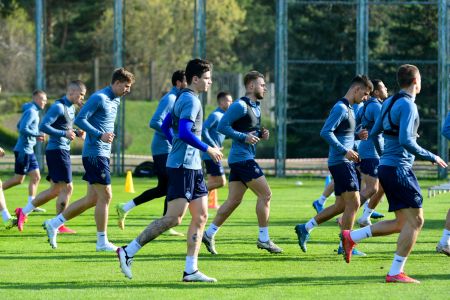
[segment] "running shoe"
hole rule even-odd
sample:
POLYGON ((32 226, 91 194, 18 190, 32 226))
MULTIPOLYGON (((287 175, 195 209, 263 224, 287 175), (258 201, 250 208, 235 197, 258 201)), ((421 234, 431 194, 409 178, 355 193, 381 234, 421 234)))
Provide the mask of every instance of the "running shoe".
POLYGON ((131 265, 133 261, 133 257, 129 257, 126 252, 125 247, 126 249, 126 246, 122 246, 122 247, 117 248, 116 252, 119 260, 120 266, 122 272, 127 278, 132 279, 131 265))
POLYGON ((211 238, 205 233, 203 234, 202 241, 203 243, 206 247, 208 251, 209 252, 214 255, 217 255, 218 253, 215 248, 215 240, 213 237, 211 238))
POLYGON ((403 272, 401 273, 396 275, 390 276, 391 275, 386 275, 386 283, 414 283, 418 284, 421 282, 408 276, 404 273, 403 272))
POLYGON ((217 279, 213 278, 207 276, 198 270, 193 273, 189 274, 188 274, 185 272, 183 272, 183 277, 182 281, 185 282, 217 282, 217 279))
POLYGON ((259 249, 263 249, 266 250, 271 253, 276 253, 276 254, 284 252, 283 251, 283 250, 270 240, 263 242, 258 239, 257 242, 257 246, 259 249))
POLYGON ((295 227, 295 231, 297 235, 298 239, 298 243, 300 247, 303 252, 307 252, 307 248, 306 246, 307 242, 310 238, 310 234, 309 233, 306 229, 305 224, 297 224, 295 227))

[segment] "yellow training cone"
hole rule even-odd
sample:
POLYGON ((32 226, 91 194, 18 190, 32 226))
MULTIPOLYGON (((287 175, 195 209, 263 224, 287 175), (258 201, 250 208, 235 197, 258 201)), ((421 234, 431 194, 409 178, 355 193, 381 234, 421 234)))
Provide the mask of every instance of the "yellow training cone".
POLYGON ((217 189, 212 189, 214 190, 209 191, 208 200, 208 208, 213 209, 217 209, 221 206, 218 205, 218 193, 217 189))
POLYGON ((132 177, 132 173, 131 171, 127 171, 125 186, 125 192, 131 193, 135 193, 133 181, 132 177))

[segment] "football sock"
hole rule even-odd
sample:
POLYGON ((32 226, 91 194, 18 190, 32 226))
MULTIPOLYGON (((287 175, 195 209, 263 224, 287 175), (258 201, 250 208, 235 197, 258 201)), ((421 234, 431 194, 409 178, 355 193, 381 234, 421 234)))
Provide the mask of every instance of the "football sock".
POLYGON ((8 210, 6 208, 1 211, 2 219, 4 222, 8 221, 11 217, 11 216, 8 210))
POLYGON ((321 195, 319 199, 316 200, 322 205, 324 205, 327 199, 323 194, 322 197, 321 195))
POLYGON ((356 243, 363 239, 368 238, 372 236, 371 227, 372 226, 367 226, 360 229, 354 230, 350 232, 350 236, 352 240, 356 243))
POLYGON ((407 257, 402 257, 395 254, 394 257, 390 270, 388 274, 388 275, 393 276, 400 274, 402 272, 407 259, 407 257))
POLYGON ((318 226, 318 225, 315 219, 313 217, 312 219, 308 221, 305 225, 305 227, 308 232, 308 233, 312 231, 314 228, 318 226))
POLYGON ((367 204, 369 203, 367 201, 365 205, 364 203, 364 208, 362 217, 360 218, 365 219, 367 220, 370 219, 371 216, 374 210, 375 209, 370 209, 367 204))
POLYGON ((50 220, 50 225, 55 229, 57 229, 67 221, 61 213, 54 218, 50 220))
POLYGON ((217 226, 213 223, 212 222, 208 228, 205 233, 206 233, 208 237, 213 238, 216 234, 220 228, 221 227, 217 226))
POLYGON ((125 250, 128 256, 133 257, 142 247, 137 241, 135 238, 132 242, 125 247, 125 250))
POLYGON ((105 232, 97 232, 97 245, 103 245, 107 244, 108 240, 107 237, 107 233, 105 232))
POLYGON ((198 263, 198 257, 194 256, 186 256, 185 268, 185 272, 188 274, 191 274, 198 270, 197 261, 198 263))
POLYGON ((135 206, 136 208, 136 203, 135 205, 134 200, 131 200, 125 204, 123 208, 125 212, 127 212, 134 208, 135 206))
POLYGON ((442 237, 440 241, 440 244, 443 245, 450 245, 450 230, 444 229, 442 237))
POLYGON ((36 197, 32 196, 28 196, 28 203, 31 203, 34 199, 36 197))
POLYGON ((269 236, 268 227, 259 227, 259 241, 264 242, 270 241, 268 240, 270 239, 269 236))
POLYGON ((22 211, 25 215, 29 216, 27 215, 30 214, 33 210, 36 207, 32 204, 32 200, 31 202, 28 202, 26 206, 25 206, 22 211))

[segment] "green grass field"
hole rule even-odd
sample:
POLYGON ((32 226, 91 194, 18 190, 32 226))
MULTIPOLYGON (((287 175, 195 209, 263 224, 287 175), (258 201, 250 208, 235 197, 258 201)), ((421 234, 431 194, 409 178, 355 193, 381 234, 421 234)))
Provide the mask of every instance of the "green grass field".
MULTIPOLYGON (((185 238, 162 236, 144 247, 135 257, 132 280, 126 279, 120 271, 115 253, 95 253, 96 232, 92 209, 69 222, 68 226, 78 231, 76 235, 60 235, 58 239, 58 249, 52 250, 46 241, 45 233, 41 227, 42 221, 54 215, 54 201, 44 206, 48 213, 31 215, 22 234, 15 228, 9 231, 0 228, 0 299, 352 299, 450 299, 450 288, 449 257, 435 253, 436 242, 440 239, 446 214, 449 207, 449 193, 425 200, 425 225, 415 248, 406 265, 407 273, 422 281, 421 285, 384 284, 384 278, 392 261, 397 236, 368 239, 357 247, 367 253, 368 257, 354 258, 349 266, 334 252, 338 244, 338 228, 333 221, 329 221, 313 231, 307 254, 300 251, 293 228, 296 223, 306 221, 315 215, 310 203, 322 192, 323 180, 306 178, 269 179, 273 192, 270 234, 272 239, 285 250, 282 255, 272 255, 257 249, 255 244, 258 230, 255 213, 255 197, 250 193, 216 236, 218 256, 211 256, 202 245, 199 260, 199 268, 205 273, 218 279, 217 284, 188 284, 180 282, 184 265, 186 246, 185 238), (294 185, 297 180, 303 181, 302 187, 294 185)), ((126 244, 136 237, 148 223, 162 214, 163 200, 156 200, 135 209, 128 215, 125 232, 118 229, 113 208, 116 203, 130 199, 133 195, 124 193, 124 178, 113 178, 113 204, 111 208, 108 234, 111 241, 118 245, 126 244)), ((23 185, 5 192, 9 209, 12 213, 15 207, 25 205, 27 188, 23 185)), ((155 184, 154 180, 134 179, 135 188, 138 193, 155 184)), ((73 200, 85 194, 85 184, 76 176, 73 200)), ((185 233, 190 220, 187 215, 179 230, 185 233)), ((387 201, 383 201, 378 210, 387 214, 387 201)), ((221 189, 219 193, 221 201, 227 196, 227 189, 221 189)), ((421 181, 423 188, 435 183, 431 181, 421 181)), ((46 188, 47 183, 43 182, 40 189, 46 188)), ((210 211, 212 221, 215 211, 210 211)), ((331 197, 327 205, 334 201, 331 197)))

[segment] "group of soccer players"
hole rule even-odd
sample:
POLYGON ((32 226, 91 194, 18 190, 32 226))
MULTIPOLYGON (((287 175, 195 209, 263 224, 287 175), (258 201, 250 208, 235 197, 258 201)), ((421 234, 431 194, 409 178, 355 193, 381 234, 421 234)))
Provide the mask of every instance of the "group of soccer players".
MULTIPOLYGON (((270 210, 271 190, 262 170, 255 160, 256 144, 269 138, 269 131, 261 125, 260 101, 264 99, 266 91, 264 76, 255 70, 244 75, 245 95, 233 102, 230 93, 222 92, 217 95, 218 106, 204 122, 200 94, 207 91, 212 83, 212 66, 207 60, 192 59, 185 68, 172 74, 172 89, 161 99, 149 125, 155 130, 152 146, 154 169, 158 179, 157 186, 146 191, 128 202, 116 204, 119 228, 124 229, 126 215, 137 205, 165 196, 165 203, 162 217, 153 221, 134 239, 120 248, 109 242, 107 235, 108 213, 112 196, 109 158, 114 137, 114 124, 121 97, 127 94, 135 80, 134 75, 123 68, 114 71, 110 85, 92 94, 83 106, 86 86, 79 80, 68 83, 66 95, 54 103, 39 123, 39 110, 44 109, 47 99, 44 91, 33 92, 33 101, 25 105, 22 117, 18 124, 20 137, 15 149, 15 176, 3 185, 3 189, 21 183, 26 174, 30 175, 29 200, 25 207, 15 209, 15 217, 9 214, 0 186, 0 209, 6 229, 17 225, 21 232, 31 212, 56 197, 56 217, 43 223, 51 248, 57 248, 57 234, 62 233, 76 233, 64 224, 91 207, 95 207, 95 219, 97 227, 96 251, 116 251, 122 272, 128 278, 132 278, 131 266, 133 258, 142 247, 165 232, 174 235, 183 235, 172 228, 180 224, 188 208, 192 217, 187 234, 187 255, 182 280, 188 282, 216 282, 217 280, 200 272, 198 266, 198 254, 202 242, 211 254, 218 254, 215 245, 215 237, 220 228, 241 202, 248 187, 257 196, 256 211, 259 229, 256 246, 271 253, 284 252, 270 238, 268 229, 270 210), (69 205, 73 189, 70 159, 70 142, 77 137, 84 139, 82 158, 88 188, 86 196, 69 205), (227 200, 218 208, 216 216, 205 231, 208 215, 208 193, 226 184, 225 174, 221 162, 223 155, 221 151, 225 136, 233 141, 227 163, 230 169, 227 200), (35 196, 40 177, 39 168, 33 150, 36 140, 43 140, 43 133, 50 135, 46 150, 50 188, 35 196), (202 158, 209 176, 206 185, 202 171, 202 158), (75 117, 75 105, 82 107, 75 117)), ((396 74, 401 91, 389 98, 384 82, 359 75, 354 78, 346 94, 335 103, 320 133, 321 137, 329 144, 328 166, 334 181, 335 204, 324 208, 325 196, 312 203, 318 214, 305 223, 295 226, 300 248, 304 253, 312 230, 320 224, 340 214, 341 240, 338 250, 349 264, 352 255, 365 255, 353 247, 360 241, 369 237, 400 233, 393 262, 385 282, 419 283, 404 273, 404 266, 423 224, 422 197, 419 185, 411 167, 415 156, 428 160, 444 168, 448 165, 439 157, 420 147, 416 142, 419 119, 415 99, 421 88, 420 71, 414 65, 402 65, 396 74), (385 192, 389 205, 389 211, 395 212, 395 219, 372 224, 370 219, 377 212, 373 211, 385 192), (357 220, 362 229, 352 230, 358 209, 365 202, 363 216, 357 220), (355 148, 355 140, 361 140, 355 148)), ((450 256, 450 209, 443 236, 435 250, 450 256)), ((442 133, 450 139, 450 115, 442 133)), ((0 147, 0 157, 5 154, 0 147)))

